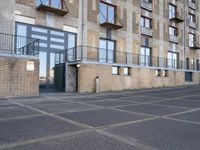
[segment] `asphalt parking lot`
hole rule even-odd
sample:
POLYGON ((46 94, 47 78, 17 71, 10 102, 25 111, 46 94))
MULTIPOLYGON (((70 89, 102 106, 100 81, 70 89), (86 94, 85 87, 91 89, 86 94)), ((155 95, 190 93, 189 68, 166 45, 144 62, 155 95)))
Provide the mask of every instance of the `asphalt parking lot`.
POLYGON ((184 87, 140 90, 109 93, 86 95, 59 93, 42 94, 38 97, 26 98, 0 99, 0 150, 89 150, 200 150, 200 86, 190 86, 184 87))

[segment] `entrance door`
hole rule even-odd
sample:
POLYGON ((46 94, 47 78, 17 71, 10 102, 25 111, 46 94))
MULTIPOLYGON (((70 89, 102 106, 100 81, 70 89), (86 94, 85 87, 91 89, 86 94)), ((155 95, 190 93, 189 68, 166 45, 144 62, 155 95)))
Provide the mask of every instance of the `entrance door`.
POLYGON ((25 34, 23 36, 35 38, 40 40, 39 48, 40 52, 39 54, 40 64, 40 74, 39 72, 40 80, 40 89, 53 89, 55 88, 54 77, 54 70, 55 64, 61 63, 65 63, 64 60, 65 60, 63 52, 62 55, 60 52, 69 48, 74 47, 75 47, 76 43, 76 33, 72 33, 54 29, 46 27, 37 26, 26 24, 16 22, 16 33, 17 35, 21 33, 25 34))

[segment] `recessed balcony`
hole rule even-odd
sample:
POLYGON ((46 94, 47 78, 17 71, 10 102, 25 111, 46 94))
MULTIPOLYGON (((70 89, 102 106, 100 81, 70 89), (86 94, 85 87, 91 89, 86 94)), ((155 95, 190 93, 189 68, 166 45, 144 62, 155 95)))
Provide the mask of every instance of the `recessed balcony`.
POLYGON ((176 36, 169 35, 169 41, 174 43, 178 43, 178 37, 176 36))
POLYGON ((57 14, 61 16, 65 16, 64 15, 68 14, 68 9, 64 0, 38 0, 37 3, 37 10, 40 11, 49 12, 57 14))
POLYGON ((152 11, 153 10, 152 5, 152 3, 148 2, 144 1, 146 0, 141 0, 141 7, 147 10, 152 11))
POLYGON ((181 16, 177 13, 175 14, 170 17, 170 21, 177 23, 185 22, 183 21, 185 20, 181 17, 183 16, 181 16))
POLYGON ((141 34, 149 36, 152 36, 153 35, 152 30, 151 28, 142 27, 141 25, 141 34))
POLYGON ((194 44, 190 46, 190 49, 197 50, 199 50, 200 48, 200 44, 195 42, 194 44))

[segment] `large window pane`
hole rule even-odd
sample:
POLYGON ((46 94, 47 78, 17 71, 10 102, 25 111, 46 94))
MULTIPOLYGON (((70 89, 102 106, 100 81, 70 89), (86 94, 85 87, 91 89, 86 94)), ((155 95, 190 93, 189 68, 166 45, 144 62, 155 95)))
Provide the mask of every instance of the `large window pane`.
POLYGON ((39 53, 40 65, 40 84, 46 84, 46 73, 47 67, 46 69, 47 61, 47 53, 45 52, 41 52, 39 53))
POLYGON ((114 48, 114 43, 115 42, 111 41, 106 42, 108 43, 108 61, 109 63, 113 63, 114 55, 114 50, 115 46, 114 48))
POLYGON ((76 51, 75 46, 75 42, 76 38, 74 34, 68 34, 68 60, 73 61, 71 60, 75 60, 75 53, 76 51))
POLYGON ((108 6, 108 22, 113 23, 114 23, 115 19, 115 15, 114 17, 115 13, 114 7, 108 6))
MULTIPOLYGON (((22 54, 22 48, 26 45, 27 41, 26 37, 27 35, 27 26, 23 25, 17 25, 17 36, 18 34, 16 41, 17 39, 16 46, 16 53, 20 54, 21 52, 22 54)), ((8 44, 12 46, 13 45, 12 42, 14 41, 8 41, 12 43, 8 44)), ((10 48, 11 51, 13 48, 10 48)))
POLYGON ((107 52, 106 51, 107 47, 106 40, 100 40, 100 44, 99 55, 99 61, 102 62, 106 62, 106 54, 107 52))
POLYGON ((107 16, 107 5, 103 3, 100 3, 100 23, 102 23, 106 22, 107 16))

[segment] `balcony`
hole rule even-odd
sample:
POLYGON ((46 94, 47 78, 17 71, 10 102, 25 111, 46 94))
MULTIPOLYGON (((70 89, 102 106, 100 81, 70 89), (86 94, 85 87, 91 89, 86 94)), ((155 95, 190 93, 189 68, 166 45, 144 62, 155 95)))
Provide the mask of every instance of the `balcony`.
POLYGON ((152 36, 153 35, 152 30, 151 28, 142 27, 141 25, 141 34, 149 36, 152 36))
POLYGON ((122 22, 119 18, 117 14, 117 6, 114 5, 109 3, 104 2, 100 2, 100 6, 99 17, 100 26, 108 29, 112 29, 116 30, 124 27, 123 23, 122 22))
POLYGON ((196 4, 194 3, 190 0, 188 0, 188 6, 191 8, 195 10, 196 8, 196 4))
POLYGON ((170 17, 170 21, 177 23, 185 22, 184 21, 184 19, 177 13, 171 16, 173 17, 170 17))
POLYGON ((189 21, 189 27, 196 29, 196 23, 192 21, 189 21))
POLYGON ((176 36, 169 35, 169 41, 174 43, 178 43, 178 37, 176 36))
MULTIPOLYGON (((83 62, 86 63, 90 63, 111 64, 115 64, 130 65, 142 67, 146 67, 166 69, 173 69, 171 70, 177 69, 182 70, 186 70, 186 62, 184 61, 165 58, 159 57, 150 56, 137 54, 126 52, 114 50, 103 49, 94 47, 82 46, 78 46, 73 48, 61 51, 60 55, 64 56, 65 60, 62 59, 59 63, 63 63, 67 62, 70 64, 74 64, 83 62)), ((188 68, 192 70, 196 68, 188 68)))
POLYGON ((40 11, 49 12, 57 14, 61 16, 63 16, 67 14, 68 14, 68 9, 64 0, 37 0, 37 10, 40 11))
POLYGON ((35 56, 39 54, 39 40, 37 39, 30 38, 16 35, 12 35, 3 33, 0 33, 0 53, 3 54, 11 54, 22 55, 26 55, 35 56))
POLYGON ((141 0, 141 7, 147 10, 152 11, 153 10, 152 5, 153 4, 145 1, 146 0, 141 0))
POLYGON ((199 50, 200 48, 200 44, 196 42, 195 41, 193 45, 190 45, 190 49, 195 50, 199 50))

